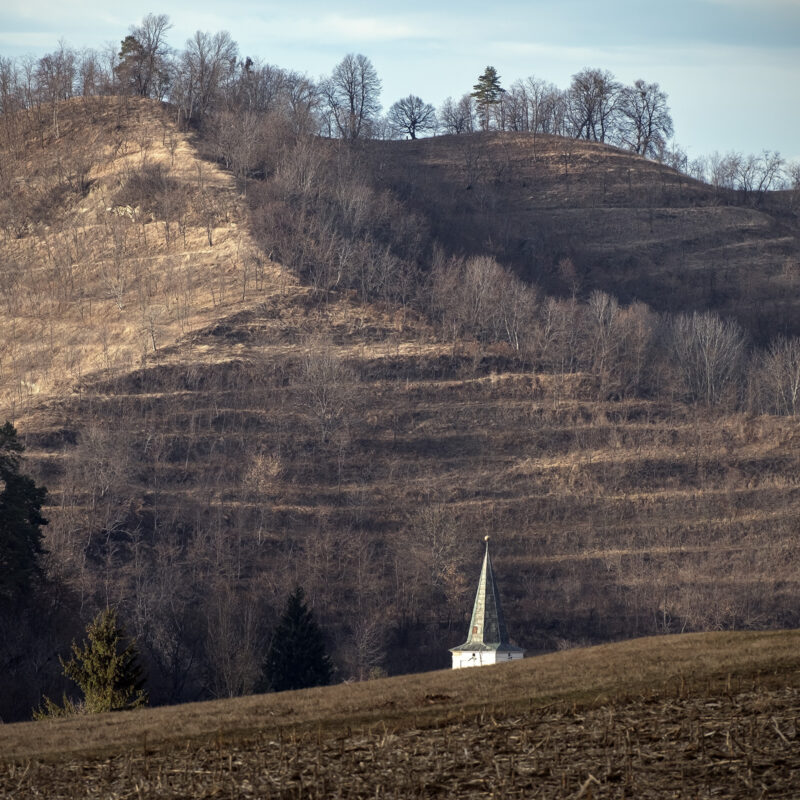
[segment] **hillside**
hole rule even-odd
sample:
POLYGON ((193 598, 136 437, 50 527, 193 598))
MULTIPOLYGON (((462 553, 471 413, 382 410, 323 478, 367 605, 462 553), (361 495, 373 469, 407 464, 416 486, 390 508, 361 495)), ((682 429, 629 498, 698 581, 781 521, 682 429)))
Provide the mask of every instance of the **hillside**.
POLYGON ((265 796, 428 797, 454 793, 461 797, 609 797, 692 796, 734 798, 762 793, 775 798, 794 798, 798 788, 797 714, 800 709, 800 637, 796 631, 662 637, 549 655, 497 667, 416 675, 343 686, 49 722, 0 726, 0 797, 59 796, 218 797, 265 796))
MULTIPOLYGON (((273 262, 287 210, 264 188, 268 202, 247 209, 231 176, 197 154, 197 140, 178 131, 157 104, 73 100, 62 109, 57 136, 49 119, 27 119, 26 135, 7 140, 2 168, 17 170, 3 202, 2 383, 2 414, 12 418, 25 439, 27 468, 49 489, 48 566, 64 618, 34 647, 22 645, 1 715, 23 719, 44 693, 61 696, 57 658, 98 609, 112 602, 140 645, 155 704, 250 693, 258 677, 271 628, 293 586, 303 585, 328 639, 340 680, 443 667, 464 632, 485 532, 497 541, 495 561, 512 638, 533 653, 660 632, 799 626, 800 556, 797 535, 800 453, 795 419, 684 403, 677 392, 606 392, 587 371, 536 363, 507 344, 450 334, 411 303, 365 302, 341 285, 316 292, 299 273, 273 262)), ((325 142, 309 161, 295 160, 311 185, 324 168, 348 174, 354 157, 325 142)), ((303 270, 330 271, 352 254, 341 236, 329 262, 302 239, 303 270)), ((414 197, 381 197, 398 237, 410 230, 414 197)), ((379 145, 415 157, 443 145, 435 142, 379 145)), ((431 212, 418 225, 447 240, 443 218, 431 212)), ((332 223, 311 212, 300 196, 304 223, 328 229, 332 223)), ((365 190, 350 203, 355 218, 377 198, 365 190)), ((763 215, 760 211, 724 207, 719 213, 763 215)), ((288 159, 275 170, 286 181, 288 159)))
POLYGON ((187 135, 177 130, 165 110, 137 98, 77 98, 61 104, 56 131, 49 117, 43 119, 32 110, 3 120, 2 185, 0 192, 0 255, 4 264, 0 300, 2 385, 0 389, 0 415, 13 417, 41 396, 69 392, 86 374, 132 370, 194 329, 238 308, 268 275, 273 283, 278 272, 254 253, 247 232, 241 229, 242 207, 232 188, 232 178, 199 158, 187 135))
POLYGON ((430 222, 434 234, 455 251, 491 254, 549 292, 587 294, 595 288, 610 292, 626 303, 639 299, 659 311, 713 310, 735 317, 762 342, 779 333, 800 334, 799 294, 800 278, 800 221, 797 204, 786 195, 748 196, 702 184, 666 166, 611 146, 540 134, 493 133, 470 136, 445 136, 408 142, 377 142, 368 147, 376 175, 430 222))

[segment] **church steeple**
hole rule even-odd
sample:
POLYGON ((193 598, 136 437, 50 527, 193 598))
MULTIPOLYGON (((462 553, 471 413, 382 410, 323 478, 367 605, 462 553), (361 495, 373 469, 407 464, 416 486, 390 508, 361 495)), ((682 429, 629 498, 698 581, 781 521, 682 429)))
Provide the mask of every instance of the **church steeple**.
POLYGON ((489 551, 489 536, 485 536, 486 546, 467 639, 465 643, 451 650, 453 654, 453 668, 494 663, 521 658, 524 651, 510 644, 496 581, 489 551))

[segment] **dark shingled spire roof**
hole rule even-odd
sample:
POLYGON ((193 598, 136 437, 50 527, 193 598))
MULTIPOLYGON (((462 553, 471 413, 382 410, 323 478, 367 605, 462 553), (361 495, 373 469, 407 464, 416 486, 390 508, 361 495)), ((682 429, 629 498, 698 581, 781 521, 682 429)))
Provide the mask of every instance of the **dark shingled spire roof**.
POLYGON ((507 630, 502 610, 499 591, 495 579, 489 552, 489 537, 486 536, 486 549, 478 585, 467 641, 451 651, 471 650, 476 651, 520 651, 521 649, 510 644, 507 630))

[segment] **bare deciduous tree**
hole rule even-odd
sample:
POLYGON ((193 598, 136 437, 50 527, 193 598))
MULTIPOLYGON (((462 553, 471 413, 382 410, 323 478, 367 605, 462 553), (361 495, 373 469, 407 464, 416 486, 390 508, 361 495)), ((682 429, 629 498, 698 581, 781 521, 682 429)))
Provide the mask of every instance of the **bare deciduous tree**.
POLYGON ((458 102, 449 97, 443 102, 438 115, 438 119, 445 133, 452 134, 460 134, 473 132, 475 125, 475 113, 474 100, 469 94, 465 94, 458 102))
POLYGON ((362 54, 348 54, 334 69, 330 77, 322 82, 321 89, 331 124, 331 133, 347 140, 356 140, 369 135, 371 125, 381 108, 379 99, 381 87, 381 82, 371 61, 362 54))
POLYGON ((674 362, 682 378, 685 392, 689 399, 709 405, 735 401, 740 379, 746 341, 745 333, 735 321, 723 319, 713 312, 697 313, 681 314, 672 319, 670 325, 670 342, 674 362))
POLYGON ((605 143, 616 131, 617 122, 620 111, 622 87, 610 72, 605 70, 587 68, 574 75, 568 93, 568 115, 574 137, 605 143))
POLYGON ((763 197, 764 193, 770 190, 779 179, 784 163, 779 153, 775 151, 764 150, 760 155, 751 154, 747 156, 737 158, 735 165, 735 177, 738 189, 743 195, 746 201, 758 204, 763 197))
POLYGON ((767 351, 761 353, 757 367, 756 380, 760 409, 768 412, 796 416, 800 411, 800 339, 794 338, 788 339, 781 337, 771 343, 767 351))
POLYGON ((419 96, 410 95, 395 102, 389 109, 388 118, 392 131, 397 135, 402 136, 407 135, 412 139, 417 139, 417 134, 435 130, 437 123, 435 110, 432 105, 423 101, 419 96))
POLYGON ((626 87, 622 90, 621 109, 623 119, 622 142, 637 154, 657 158, 662 154, 668 140, 673 135, 673 124, 667 103, 667 96, 657 83, 648 83, 640 79, 630 87, 626 87))
POLYGON ((238 47, 226 30, 212 34, 198 30, 188 42, 180 60, 180 66, 173 89, 175 103, 182 111, 184 120, 198 122, 202 121, 211 108, 218 95, 234 75, 237 61, 238 47))
POLYGON ((311 338, 307 344, 308 351, 302 363, 302 372, 299 385, 300 391, 299 403, 316 430, 322 443, 327 443, 334 433, 346 426, 350 415, 354 409, 356 375, 335 350, 330 343, 320 338, 311 338))

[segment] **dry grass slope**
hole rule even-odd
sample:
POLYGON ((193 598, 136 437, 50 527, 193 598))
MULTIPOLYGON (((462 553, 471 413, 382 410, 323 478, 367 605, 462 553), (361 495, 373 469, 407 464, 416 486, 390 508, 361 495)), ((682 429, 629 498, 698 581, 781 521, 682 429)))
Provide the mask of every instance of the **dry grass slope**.
POLYGON ((265 282, 278 283, 281 270, 258 253, 241 224, 243 213, 230 176, 198 158, 188 136, 178 131, 163 109, 136 98, 70 100, 61 107, 57 133, 20 113, 11 139, 2 150, 3 173, 10 173, 0 200, 3 221, 0 257, 4 265, 0 302, 0 328, 5 333, 0 344, 0 417, 19 417, 32 402, 65 392, 92 373, 134 369, 192 331, 236 309, 249 306, 265 282))
POLYGON ((445 671, 336 687, 42 723, 0 726, 0 796, 211 797, 435 797, 445 794, 463 797, 754 797, 792 798, 800 787, 798 712, 800 708, 800 633, 794 632, 706 634, 662 637, 549 655, 512 664, 453 673, 445 671))

